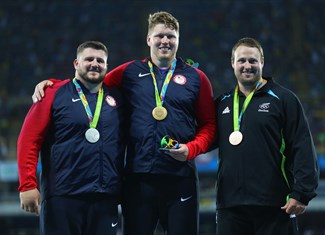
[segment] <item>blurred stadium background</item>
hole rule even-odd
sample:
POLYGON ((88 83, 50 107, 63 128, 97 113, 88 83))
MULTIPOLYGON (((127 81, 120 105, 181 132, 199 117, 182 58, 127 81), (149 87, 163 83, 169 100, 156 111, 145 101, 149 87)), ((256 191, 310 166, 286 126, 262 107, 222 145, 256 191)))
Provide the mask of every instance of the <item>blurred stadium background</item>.
MULTIPOLYGON (((103 42, 109 47, 109 70, 128 60, 145 58, 150 54, 146 44, 147 20, 149 13, 163 10, 172 13, 180 21, 180 44, 178 56, 191 59, 199 63, 201 68, 210 78, 216 96, 234 85, 235 80, 230 63, 231 47, 240 37, 251 36, 260 40, 264 49, 265 59, 264 75, 272 76, 279 82, 292 90, 299 96, 305 109, 316 146, 321 170, 321 183, 318 191, 319 196, 313 200, 305 214, 300 217, 300 232, 304 235, 325 235, 325 190, 323 182, 325 176, 325 35, 322 29, 325 24, 325 1, 321 0, 212 0, 142 1, 82 0, 77 1, 67 0, 28 0, 1 0, 0 7, 0 177, 0 234, 9 235, 31 235, 38 234, 38 223, 37 218, 21 211, 19 207, 19 195, 17 191, 18 182, 16 160, 16 141, 25 115, 31 104, 31 95, 37 82, 52 77, 60 79, 71 78, 74 74, 73 62, 77 45, 86 40, 98 40, 103 42)), ((201 222, 200 235, 215 234, 215 195, 214 188, 217 164, 217 152, 213 151, 197 158, 200 175, 201 193, 201 222)))

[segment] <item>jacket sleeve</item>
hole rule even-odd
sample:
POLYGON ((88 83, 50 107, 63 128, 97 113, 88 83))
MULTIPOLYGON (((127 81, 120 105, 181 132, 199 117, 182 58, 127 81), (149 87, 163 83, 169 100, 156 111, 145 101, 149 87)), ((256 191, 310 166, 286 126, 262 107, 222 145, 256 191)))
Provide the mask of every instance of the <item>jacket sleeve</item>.
POLYGON ((317 156, 312 137, 310 131, 306 116, 305 116, 303 108, 298 98, 293 93, 289 92, 289 96, 282 102, 285 102, 284 107, 285 118, 284 135, 285 149, 284 154, 288 159, 292 166, 293 176, 293 185, 291 185, 291 192, 289 196, 307 205, 310 200, 316 196, 316 190, 318 186, 319 174, 319 167, 317 161, 317 156))
POLYGON ((212 88, 209 80, 205 74, 201 70, 196 70, 199 72, 201 81, 200 85, 200 89, 198 99, 196 105, 196 118, 198 125, 198 129, 195 137, 193 141, 191 141, 186 144, 189 150, 188 160, 194 159, 196 157, 200 154, 207 152, 211 146, 214 141, 216 133, 216 120, 214 100, 212 88))
POLYGON ((20 192, 29 190, 37 188, 37 175, 36 177, 38 160, 40 150, 48 131, 50 125, 53 99, 58 86, 60 86, 66 82, 63 82, 59 85, 55 85, 46 89, 46 95, 41 101, 36 103, 32 105, 24 120, 18 139, 17 144, 17 159, 19 179, 19 185, 18 189, 20 192))
POLYGON ((55 85, 56 84, 62 82, 66 82, 70 80, 71 79, 67 79, 63 80, 64 81, 54 78, 49 78, 48 80, 52 81, 55 85))
POLYGON ((103 82, 105 82, 103 83, 109 87, 120 87, 121 85, 123 74, 125 69, 129 64, 133 62, 134 61, 130 61, 130 62, 125 63, 119 66, 108 73, 106 75, 103 82))

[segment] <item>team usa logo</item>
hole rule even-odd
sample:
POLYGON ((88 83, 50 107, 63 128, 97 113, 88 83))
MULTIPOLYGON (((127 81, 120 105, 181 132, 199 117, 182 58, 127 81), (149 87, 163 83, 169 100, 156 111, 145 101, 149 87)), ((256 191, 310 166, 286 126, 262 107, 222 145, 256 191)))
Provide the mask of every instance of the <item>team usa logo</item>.
POLYGON ((173 77, 173 81, 178 84, 180 85, 184 85, 185 84, 187 80, 185 79, 187 78, 182 75, 176 75, 173 77))
POLYGON ((108 105, 112 107, 115 107, 116 105, 116 100, 111 96, 107 95, 105 99, 108 105))

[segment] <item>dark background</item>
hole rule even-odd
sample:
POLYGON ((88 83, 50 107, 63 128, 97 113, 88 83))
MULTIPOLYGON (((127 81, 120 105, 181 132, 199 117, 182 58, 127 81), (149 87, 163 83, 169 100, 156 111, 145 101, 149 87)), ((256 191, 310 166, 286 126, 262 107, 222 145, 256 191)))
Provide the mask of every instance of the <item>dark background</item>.
MULTIPOLYGON (((323 182, 325 175, 325 72, 325 2, 321 0, 233 0, 195 1, 191 0, 139 1, 111 0, 101 1, 81 0, 77 1, 1 0, 0 7, 0 218, 1 234, 18 234, 23 235, 36 234, 37 219, 22 212, 19 208, 19 195, 17 191, 16 142, 23 120, 32 102, 31 97, 35 86, 39 81, 52 77, 60 79, 70 78, 74 76, 73 62, 78 44, 88 40, 97 40, 107 44, 109 51, 109 70, 129 60, 146 58, 149 54, 149 49, 146 44, 148 14, 158 11, 169 11, 180 21, 180 43, 178 55, 184 59, 190 58, 200 64, 199 68, 205 72, 212 83, 215 96, 235 85, 235 80, 230 62, 231 50, 234 43, 240 38, 248 36, 258 39, 263 46, 265 58, 264 75, 271 76, 281 84, 295 92, 300 99, 305 109, 316 146, 321 168, 321 184, 318 197, 313 200, 306 213, 300 218, 301 234, 308 235, 324 234, 325 228, 320 221, 325 221, 325 208, 323 182)), ((201 183, 201 234, 214 234, 215 220, 214 185, 217 163, 217 152, 215 151, 197 158, 201 183)))

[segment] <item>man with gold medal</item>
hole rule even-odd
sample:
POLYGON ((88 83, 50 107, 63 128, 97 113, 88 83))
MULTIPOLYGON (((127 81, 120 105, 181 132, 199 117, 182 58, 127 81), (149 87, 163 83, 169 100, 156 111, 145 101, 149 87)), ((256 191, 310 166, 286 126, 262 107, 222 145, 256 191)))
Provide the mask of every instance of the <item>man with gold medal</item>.
MULTIPOLYGON (((124 221, 124 235, 152 235, 159 220, 166 233, 178 235, 198 235, 199 231, 198 184, 197 172, 194 159, 200 154, 207 151, 214 139, 216 130, 215 112, 212 87, 208 78, 202 71, 176 56, 179 43, 179 24, 177 19, 168 12, 157 12, 148 16, 148 33, 146 37, 147 44, 150 49, 150 56, 144 59, 131 61, 117 67, 107 74, 103 82, 109 86, 119 86, 125 97, 129 121, 128 141, 125 172, 124 196, 122 203, 122 210, 124 221), (164 145, 166 136, 173 144, 164 145)), ((33 98, 41 99, 37 91, 33 98)))
POLYGON ((316 196, 316 190, 318 183, 318 166, 316 153, 306 117, 299 99, 294 93, 278 84, 270 77, 262 76, 262 71, 264 64, 264 55, 263 50, 259 42, 252 38, 242 38, 233 46, 231 58, 231 62, 237 82, 236 86, 228 92, 220 96, 216 101, 216 110, 218 135, 216 145, 219 151, 217 181, 217 234, 237 235, 242 234, 267 235, 279 234, 286 235, 298 234, 296 218, 304 212, 310 200, 316 196))
POLYGON ((160 121, 161 120, 165 119, 168 113, 165 107, 163 107, 163 104, 168 85, 173 74, 176 66, 176 59, 174 59, 167 74, 162 87, 160 95, 158 90, 156 78, 153 70, 153 66, 150 60, 148 61, 148 65, 150 69, 150 73, 152 77, 155 90, 155 93, 156 107, 153 109, 152 114, 155 119, 160 121))

